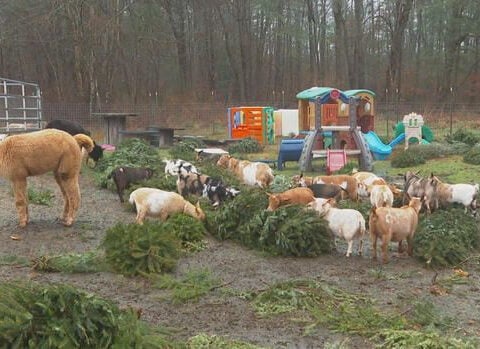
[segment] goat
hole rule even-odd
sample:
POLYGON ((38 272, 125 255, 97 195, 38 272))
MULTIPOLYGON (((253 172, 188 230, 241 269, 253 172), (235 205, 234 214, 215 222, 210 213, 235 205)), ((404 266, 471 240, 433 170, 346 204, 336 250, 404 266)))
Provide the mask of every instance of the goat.
POLYGON ((292 178, 292 182, 297 185, 307 187, 313 184, 331 184, 338 185, 345 189, 349 196, 351 200, 358 201, 358 184, 357 180, 353 177, 348 175, 335 175, 325 176, 309 177, 303 176, 303 172, 302 174, 293 176, 292 178))
POLYGON ((399 252, 402 252, 402 240, 406 239, 408 246, 407 252, 411 257, 413 253, 413 239, 418 223, 418 218, 422 203, 420 198, 413 197, 407 206, 399 208, 386 207, 372 208, 369 218, 369 226, 373 252, 373 259, 377 259, 376 247, 378 238, 382 239, 382 257, 383 263, 387 263, 389 259, 387 252, 388 245, 390 241, 394 241, 399 242, 399 252))
POLYGON ((212 203, 214 207, 219 205, 228 198, 232 198, 240 193, 238 190, 225 186, 221 180, 206 175, 194 174, 192 173, 185 176, 179 174, 177 181, 177 190, 180 195, 185 196, 189 194, 207 197, 212 203))
POLYGON ((230 155, 225 154, 220 157, 217 163, 218 166, 229 169, 232 172, 244 183, 248 185, 253 186, 257 185, 262 188, 268 187, 273 181, 274 177, 273 172, 269 165, 259 162, 252 162, 245 160, 239 160, 230 156, 230 155))
POLYGON ((137 183, 143 180, 147 180, 153 176, 153 170, 148 168, 118 167, 111 172, 107 177, 107 179, 112 178, 116 186, 117 193, 120 199, 120 202, 124 203, 123 193, 125 189, 129 187, 130 184, 137 183))
POLYGON ((181 159, 171 160, 164 159, 163 161, 165 164, 165 174, 166 178, 169 175, 173 176, 177 176, 181 174, 185 176, 189 174, 189 173, 200 174, 200 171, 191 163, 187 161, 181 159))
POLYGON ((310 202, 315 200, 312 190, 304 187, 296 187, 298 188, 289 189, 282 193, 274 194, 267 193, 269 200, 269 204, 266 211, 274 211, 279 207, 288 204, 307 204, 310 202))
POLYGON ((355 239, 359 240, 358 247, 358 254, 362 256, 363 242, 363 238, 366 232, 365 223, 365 219, 359 211, 352 209, 340 209, 334 207, 335 203, 335 199, 326 199, 318 198, 308 204, 309 207, 314 209, 317 213, 327 221, 330 231, 334 233, 334 236, 343 238, 347 241, 348 247, 346 257, 351 257, 353 246, 353 242, 355 239))
POLYGON ((466 213, 467 213, 469 207, 473 215, 476 216, 477 214, 476 207, 477 209, 477 204, 476 200, 478 195, 479 189, 479 184, 449 184, 441 182, 439 178, 433 175, 433 172, 429 178, 437 182, 437 194, 435 204, 435 208, 439 208, 439 204, 445 206, 450 203, 458 203, 463 205, 466 213))
POLYGON ((323 198, 327 199, 332 198, 339 199, 341 195, 344 191, 348 193, 345 188, 340 185, 332 184, 325 184, 317 183, 307 186, 314 194, 315 199, 316 198, 323 198))
POLYGON ((205 220, 205 215, 198 202, 194 205, 187 201, 180 195, 176 193, 153 188, 138 188, 130 194, 129 201, 137 209, 136 223, 142 224, 146 216, 157 217, 164 221, 170 216, 176 213, 184 213, 200 220, 205 220))
POLYGON ((394 195, 389 186, 384 184, 380 185, 374 185, 371 187, 370 198, 371 205, 376 208, 381 207, 393 207, 394 195))
POLYGON ((427 213, 431 213, 431 206, 434 205, 437 200, 436 196, 437 194, 437 186, 438 182, 432 178, 423 178, 418 176, 418 172, 414 173, 411 171, 407 171, 404 176, 405 183, 403 193, 404 191, 404 197, 403 202, 404 204, 408 201, 413 197, 418 197, 422 199, 424 204, 426 208, 427 213))

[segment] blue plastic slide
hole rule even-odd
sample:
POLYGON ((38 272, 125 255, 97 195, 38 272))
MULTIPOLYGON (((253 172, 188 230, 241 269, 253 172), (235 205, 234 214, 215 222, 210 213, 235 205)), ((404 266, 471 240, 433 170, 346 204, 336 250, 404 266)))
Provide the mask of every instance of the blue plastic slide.
POLYGON ((376 160, 384 160, 391 154, 392 150, 392 146, 384 144, 375 132, 371 131, 363 135, 367 144, 375 159, 376 160))
POLYGON ((401 143, 405 141, 405 133, 400 133, 396 138, 392 140, 389 144, 392 148, 401 143))

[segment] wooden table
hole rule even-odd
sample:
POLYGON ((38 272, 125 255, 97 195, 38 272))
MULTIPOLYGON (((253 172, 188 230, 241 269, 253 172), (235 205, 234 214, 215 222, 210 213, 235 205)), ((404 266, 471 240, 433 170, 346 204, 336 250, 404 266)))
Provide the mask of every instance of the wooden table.
POLYGON ((126 117, 135 117, 139 115, 136 113, 129 113, 107 112, 104 113, 101 112, 97 113, 90 114, 95 117, 100 117, 103 119, 104 131, 104 143, 109 144, 117 145, 121 140, 121 135, 118 131, 125 130, 126 126, 126 117))
POLYGON ((173 145, 174 137, 174 132, 177 130, 184 130, 184 128, 171 128, 159 126, 152 125, 147 127, 147 130, 157 132, 154 136, 154 140, 153 141, 160 147, 171 146, 173 145))

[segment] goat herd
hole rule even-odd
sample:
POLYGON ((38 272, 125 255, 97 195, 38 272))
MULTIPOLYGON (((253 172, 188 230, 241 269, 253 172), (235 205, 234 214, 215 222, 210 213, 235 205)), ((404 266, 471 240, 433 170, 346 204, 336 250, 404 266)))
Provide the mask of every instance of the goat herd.
MULTIPOLYGON (((267 210, 272 211, 283 205, 292 204, 299 204, 315 211, 328 222, 328 227, 336 237, 345 239, 348 245, 346 256, 352 255, 353 241, 358 240, 358 255, 362 254, 363 239, 366 232, 366 222, 361 213, 353 209, 341 209, 336 207, 336 202, 346 197, 354 201, 369 199, 372 207, 369 216, 369 230, 372 243, 373 259, 377 257, 376 248, 378 238, 382 243, 382 261, 388 262, 387 248, 390 241, 397 242, 399 253, 403 252, 402 241, 407 240, 407 253, 412 256, 413 248, 413 239, 418 223, 419 212, 424 206, 428 214, 435 209, 453 203, 464 204, 466 214, 469 209, 476 216, 476 199, 479 189, 478 184, 451 184, 443 183, 434 175, 424 178, 413 172, 407 171, 404 176, 405 183, 402 190, 370 172, 357 172, 350 175, 337 175, 310 177, 298 175, 292 177, 292 188, 281 193, 271 194, 267 192, 269 203, 267 210), (402 198, 404 205, 400 207, 393 207, 395 197, 402 198)), ((215 207, 226 199, 235 197, 239 191, 222 183, 222 181, 200 173, 194 165, 183 160, 165 160, 165 174, 177 176, 177 193, 153 188, 139 188, 131 193, 129 200, 137 209, 136 223, 142 224, 146 216, 157 217, 164 220, 174 213, 182 212, 203 221, 205 215, 199 205, 194 205, 183 198, 189 194, 207 197, 215 207)), ((217 162, 217 166, 231 170, 245 185, 256 186, 266 189, 274 180, 273 170, 267 164, 237 159, 229 155, 222 155, 217 162)), ((122 167, 115 170, 111 175, 116 184, 120 199, 123 203, 123 191, 130 183, 151 177, 152 173, 149 169, 128 168, 122 167)))
MULTIPOLYGON (((413 248, 412 244, 420 210, 424 206, 427 213, 452 203, 459 203, 476 215, 478 184, 446 184, 432 174, 424 179, 416 173, 409 171, 404 174, 403 191, 370 172, 357 172, 351 175, 339 175, 308 177, 297 175, 292 178, 294 188, 278 194, 267 194, 269 198, 268 210, 272 211, 285 204, 300 204, 314 210, 325 219, 334 235, 345 239, 348 244, 347 257, 352 254, 353 241, 358 240, 358 254, 362 254, 362 242, 366 230, 364 217, 357 210, 336 208, 336 201, 346 196, 355 202, 360 198, 369 198, 372 206, 369 216, 369 228, 373 250, 373 257, 376 258, 376 246, 378 237, 382 242, 382 257, 384 262, 388 262, 387 247, 390 241, 398 242, 399 253, 403 251, 401 242, 407 239, 407 251, 411 256, 413 248), (403 196, 403 207, 393 207, 394 196, 403 196)), ((65 226, 73 225, 80 202, 78 179, 81 163, 81 147, 85 148, 93 160, 98 160, 103 154, 84 129, 74 123, 64 121, 58 125, 52 124, 49 129, 8 137, 0 143, 0 176, 11 180, 15 198, 15 202, 19 217, 19 224, 22 228, 28 224, 28 203, 26 189, 26 178, 52 171, 62 193, 65 203, 61 219, 65 226)), ((129 202, 137 208, 137 223, 142 224, 146 216, 158 217, 164 220, 174 213, 182 212, 202 220, 206 217, 198 202, 196 206, 183 198, 188 194, 208 197, 214 206, 218 206, 224 200, 235 197, 239 191, 206 174, 201 174, 194 165, 182 160, 165 160, 165 174, 177 176, 177 193, 153 188, 140 188, 130 193, 129 202)), ((273 171, 267 164, 236 159, 229 155, 222 155, 217 162, 217 166, 228 169, 246 185, 267 189, 274 180, 273 171)), ((150 178, 154 172, 144 168, 119 167, 108 176, 113 179, 121 202, 125 188, 131 183, 150 178)))

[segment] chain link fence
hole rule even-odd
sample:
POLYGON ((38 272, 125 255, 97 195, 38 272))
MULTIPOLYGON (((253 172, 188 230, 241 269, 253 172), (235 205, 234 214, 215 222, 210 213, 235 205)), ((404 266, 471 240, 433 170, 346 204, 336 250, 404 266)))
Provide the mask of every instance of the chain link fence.
MULTIPOLYGON (((185 129, 177 132, 181 135, 202 135, 206 137, 212 137, 227 138, 227 109, 231 106, 220 103, 191 103, 164 105, 133 104, 115 105, 105 105, 100 108, 92 109, 88 104, 58 103, 43 103, 43 118, 45 122, 55 119, 66 119, 78 122, 91 132, 96 139, 102 139, 104 132, 103 120, 99 117, 91 114, 112 112, 125 113, 135 113, 136 117, 127 117, 127 130, 144 129, 148 126, 154 125, 163 127, 180 128, 185 129)), ((431 129, 438 140, 442 140, 457 129, 466 128, 471 130, 480 129, 480 104, 469 104, 451 103, 435 104, 413 103, 375 103, 375 132, 389 139, 394 139, 394 128, 397 123, 402 121, 404 115, 413 112, 423 115, 426 125, 431 129)), ((255 103, 242 103, 237 105, 246 106, 271 106, 272 104, 259 102, 255 103)), ((276 109, 284 106, 273 105, 276 109)), ((286 106, 295 110, 296 106, 286 106)))

